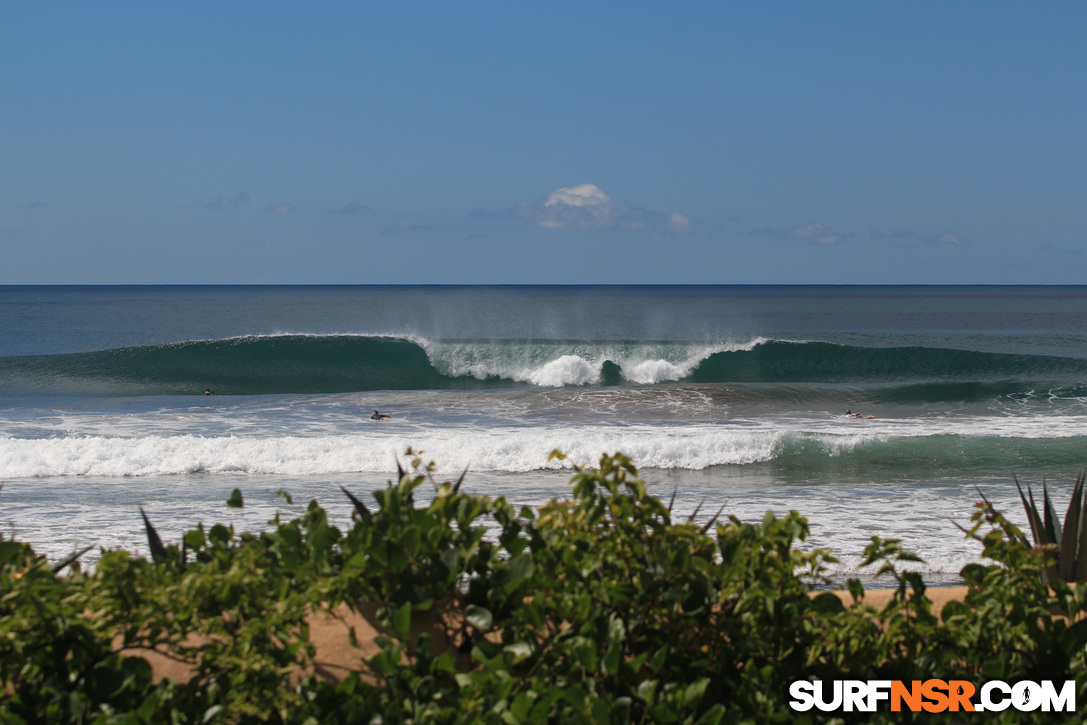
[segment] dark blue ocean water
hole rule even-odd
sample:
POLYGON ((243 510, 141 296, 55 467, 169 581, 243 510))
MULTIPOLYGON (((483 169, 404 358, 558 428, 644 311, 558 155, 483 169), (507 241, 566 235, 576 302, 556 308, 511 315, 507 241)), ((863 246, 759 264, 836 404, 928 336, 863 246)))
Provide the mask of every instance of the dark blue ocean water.
POLYGON ((949 581, 978 551, 949 521, 967 522, 978 488, 1018 516, 1012 478, 1052 481, 1061 497, 1087 459, 1087 287, 290 287, 0 287, 0 510, 23 537, 58 556, 81 544, 141 546, 137 505, 144 505, 166 532, 235 515, 238 525, 259 526, 284 504, 276 488, 339 507, 343 482, 363 491, 381 485, 409 445, 451 476, 466 468, 476 489, 531 503, 564 494, 569 465, 591 463, 605 451, 631 454, 655 491, 691 511, 703 499, 727 502, 726 512, 758 519, 766 509, 798 509, 812 521, 814 541, 854 561, 871 534, 902 537, 925 557, 930 578, 949 581), (251 504, 239 515, 220 505, 234 486, 245 491, 251 504), (555 447, 570 454, 566 465, 547 459, 555 447), (374 408, 393 416, 384 424, 369 420, 374 408))

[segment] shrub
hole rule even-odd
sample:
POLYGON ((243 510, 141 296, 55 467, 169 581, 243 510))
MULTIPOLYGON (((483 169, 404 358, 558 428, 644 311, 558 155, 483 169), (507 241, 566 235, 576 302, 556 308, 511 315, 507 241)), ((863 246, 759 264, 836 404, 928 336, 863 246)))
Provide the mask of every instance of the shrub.
MULTIPOLYGON (((830 715, 792 712, 787 685, 798 679, 1084 680, 1087 627, 1083 622, 1084 595, 1078 586, 1043 579, 1043 552, 1022 546, 1022 533, 983 500, 967 534, 981 543, 986 564, 970 564, 961 573, 970 593, 935 616, 921 576, 907 567, 918 559, 893 540, 872 539, 864 561, 891 579, 894 594, 880 610, 868 605, 859 581, 847 582, 856 603, 849 606, 825 588, 830 552, 798 548, 808 535, 807 521, 795 512, 749 524, 730 517, 705 524, 673 519, 671 508, 650 494, 628 457, 603 456, 598 467, 575 472, 569 499, 553 501, 536 510, 461 491, 461 482, 437 484, 425 504, 415 494, 433 478, 420 459, 368 502, 348 491, 354 521, 346 532, 332 526, 315 501, 299 519, 274 519, 263 533, 238 532, 220 525, 187 531, 178 545, 164 545, 148 520, 152 559, 106 550, 92 570, 51 564, 20 542, 0 539, 0 719, 6 722, 184 723, 557 722, 813 722, 830 715), (320 676, 309 628, 315 612, 344 608, 377 612, 379 652, 342 678, 320 676), (146 659, 151 651, 185 664, 188 677, 155 682, 146 659)), ((864 713, 857 721, 904 722, 910 713, 864 713)), ((1023 719, 1015 711, 1002 713, 1008 723, 1023 719)))

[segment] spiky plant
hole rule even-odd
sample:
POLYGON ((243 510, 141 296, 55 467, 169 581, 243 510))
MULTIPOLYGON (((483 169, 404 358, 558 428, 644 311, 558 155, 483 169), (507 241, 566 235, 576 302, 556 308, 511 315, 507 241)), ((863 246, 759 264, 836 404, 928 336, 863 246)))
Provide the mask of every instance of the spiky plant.
POLYGON ((1051 578, 1058 578, 1066 582, 1087 581, 1087 493, 1085 489, 1085 474, 1080 474, 1076 481, 1064 521, 1063 529, 1058 519, 1043 479, 1043 510, 1040 514, 1029 483, 1026 496, 1016 478, 1016 484, 1028 519, 1035 548, 1047 547, 1054 551, 1053 564, 1046 568, 1046 575, 1051 578))

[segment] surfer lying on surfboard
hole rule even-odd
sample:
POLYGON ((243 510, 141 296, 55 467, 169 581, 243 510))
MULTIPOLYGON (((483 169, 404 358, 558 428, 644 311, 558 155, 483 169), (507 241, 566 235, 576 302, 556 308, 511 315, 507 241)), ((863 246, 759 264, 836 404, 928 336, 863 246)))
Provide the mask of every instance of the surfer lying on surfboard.
POLYGON ((391 415, 381 414, 378 412, 380 411, 374 410, 371 416, 371 420, 376 420, 383 421, 391 419, 391 415))
POLYGON ((864 416, 858 413, 853 413, 851 410, 847 409, 846 416, 852 418, 858 418, 871 419, 875 417, 874 415, 870 415, 864 416))

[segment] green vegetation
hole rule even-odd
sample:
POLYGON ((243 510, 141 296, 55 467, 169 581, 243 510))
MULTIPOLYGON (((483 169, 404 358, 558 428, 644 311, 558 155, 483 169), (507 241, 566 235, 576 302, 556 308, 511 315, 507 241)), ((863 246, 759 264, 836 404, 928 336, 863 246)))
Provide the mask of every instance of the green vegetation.
MULTIPOLYGON (((1043 480, 1043 513, 1039 514, 1032 490, 1028 487, 1027 495, 1023 494, 1022 488, 1016 483, 1036 548, 1051 554, 1050 565, 1043 571, 1047 579, 1058 579, 1068 582, 1087 582, 1087 494, 1085 490, 1085 475, 1080 475, 1076 481, 1066 514, 1063 530, 1043 480)), ((1029 546, 1024 536, 1020 542, 1029 546)))
MULTIPOLYGON (((299 519, 274 520, 263 533, 240 533, 220 525, 189 530, 178 544, 164 544, 145 516, 153 559, 106 550, 91 571, 73 561, 54 566, 18 541, 0 540, 0 722, 160 723, 587 722, 761 723, 830 721, 825 712, 792 713, 787 686, 796 679, 1077 680, 1077 703, 1087 702, 1087 624, 1075 621, 1087 607, 1086 592, 1059 579, 1043 580, 1045 551, 1023 546, 1023 535, 983 500, 967 534, 980 542, 985 563, 962 570, 970 594, 934 615, 921 576, 907 568, 916 559, 893 540, 872 539, 864 560, 887 577, 896 594, 879 610, 867 604, 859 581, 847 586, 860 603, 847 607, 830 591, 813 595, 833 557, 824 550, 801 551, 808 523, 796 512, 748 524, 731 517, 703 525, 673 518, 669 507, 648 493, 630 460, 618 454, 574 475, 570 498, 533 509, 462 492, 460 483, 441 483, 429 503, 415 502, 415 493, 431 479, 420 459, 371 499, 348 493, 355 519, 349 531, 335 529, 315 501, 299 519), (374 653, 356 671, 333 676, 322 670, 311 634, 314 613, 345 607, 372 613, 381 630, 374 653), (144 655, 153 649, 186 666, 189 680, 156 680, 144 655)), ((910 722, 910 713, 841 714, 858 722, 910 722)), ((1013 710, 985 715, 985 722, 1022 722, 1026 716, 1013 710)), ((346 647, 362 645, 351 631, 346 647)))

